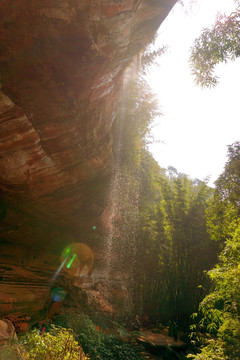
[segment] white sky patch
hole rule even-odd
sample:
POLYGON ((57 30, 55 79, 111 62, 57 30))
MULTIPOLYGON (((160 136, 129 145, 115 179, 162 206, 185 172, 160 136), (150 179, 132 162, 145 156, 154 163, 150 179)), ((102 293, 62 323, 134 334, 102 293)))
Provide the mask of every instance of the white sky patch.
POLYGON ((159 60, 159 67, 154 66, 149 74, 148 79, 154 91, 158 94, 160 106, 164 115, 160 119, 160 125, 154 128, 154 135, 156 139, 165 142, 151 145, 150 150, 161 167, 174 166, 179 171, 187 174, 194 178, 202 179, 211 175, 211 186, 223 170, 226 160, 227 146, 235 141, 240 140, 240 117, 239 113, 240 77, 240 59, 234 62, 219 65, 215 70, 219 78, 219 85, 213 89, 202 89, 194 85, 194 79, 191 74, 188 63, 191 47, 196 37, 200 36, 202 28, 210 26, 214 23, 217 12, 224 12, 228 14, 235 9, 236 5, 233 0, 201 0, 192 14, 186 14, 181 6, 176 5, 160 29, 156 43, 157 47, 166 44, 169 50, 159 60))

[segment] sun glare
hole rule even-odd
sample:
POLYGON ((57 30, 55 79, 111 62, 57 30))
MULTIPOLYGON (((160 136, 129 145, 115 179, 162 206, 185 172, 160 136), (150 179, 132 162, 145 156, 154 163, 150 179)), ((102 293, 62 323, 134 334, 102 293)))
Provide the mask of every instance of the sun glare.
POLYGON ((163 113, 159 126, 154 128, 155 137, 162 142, 149 147, 154 157, 162 167, 172 166, 194 178, 203 179, 211 175, 211 186, 222 171, 226 160, 227 146, 238 139, 237 137, 240 132, 240 126, 236 115, 238 110, 236 95, 240 93, 240 86, 235 74, 239 72, 240 61, 220 65, 216 70, 220 78, 219 86, 211 90, 198 88, 195 84, 188 64, 190 49, 195 39, 200 35, 203 28, 213 25, 218 12, 229 14, 235 9, 236 3, 232 0, 202 0, 189 12, 185 12, 181 6, 177 4, 160 28, 157 40, 156 46, 167 45, 169 50, 159 59, 159 66, 152 68, 149 79, 154 91, 158 94, 160 106, 163 113))

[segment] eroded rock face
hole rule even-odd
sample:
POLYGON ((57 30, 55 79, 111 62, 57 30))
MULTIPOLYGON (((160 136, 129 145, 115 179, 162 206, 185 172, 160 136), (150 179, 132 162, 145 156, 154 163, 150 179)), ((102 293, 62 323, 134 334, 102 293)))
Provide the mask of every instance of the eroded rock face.
POLYGON ((15 329, 12 323, 8 320, 7 319, 3 320, 0 319, 0 352, 1 350, 3 345, 7 344, 8 340, 9 341, 17 340, 15 329))
POLYGON ((112 128, 117 112, 117 106, 123 72, 133 58, 149 41, 174 4, 177 0, 91 0, 87 1, 75 0, 28 0, 16 1, 2 0, 0 4, 0 29, 1 33, 0 58, 2 91, 0 95, 0 187, 1 191, 0 208, 1 251, 0 262, 9 268, 2 271, 0 281, 5 296, 13 298, 0 309, 2 313, 18 309, 18 299, 22 299, 19 304, 25 304, 24 312, 34 303, 36 312, 43 306, 49 287, 46 280, 51 278, 51 271, 56 270, 61 249, 68 241, 64 234, 71 234, 77 241, 92 242, 93 224, 99 227, 98 220, 104 208, 104 199, 113 159, 112 150, 113 137, 112 128), (33 258, 27 260, 29 252, 33 258), (16 273, 23 274, 15 278, 16 273), (29 288, 29 296, 25 289, 29 288), (28 298, 25 303, 24 296, 28 298))

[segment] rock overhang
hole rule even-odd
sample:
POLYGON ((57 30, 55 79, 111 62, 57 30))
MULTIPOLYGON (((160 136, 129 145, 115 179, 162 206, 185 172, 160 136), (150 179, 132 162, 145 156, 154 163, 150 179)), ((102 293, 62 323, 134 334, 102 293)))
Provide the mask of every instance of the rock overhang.
MULTIPOLYGON (((0 52, 1 82, 2 92, 0 98, 0 183, 1 195, 0 204, 1 210, 0 214, 1 244, 6 251, 18 248, 8 260, 12 267, 12 280, 17 266, 29 266, 28 261, 18 262, 30 251, 32 258, 43 248, 57 256, 67 240, 70 233, 77 241, 86 241, 96 245, 94 226, 100 231, 102 225, 98 222, 102 213, 113 160, 112 145, 114 141, 112 128, 115 120, 123 73, 132 59, 152 38, 157 29, 177 0, 93 0, 89 1, 69 0, 14 1, 2 0, 0 6, 0 21, 1 37, 0 52)), ((44 266, 47 275, 52 260, 47 260, 44 266)), ((43 266, 41 253, 39 267, 43 266)))

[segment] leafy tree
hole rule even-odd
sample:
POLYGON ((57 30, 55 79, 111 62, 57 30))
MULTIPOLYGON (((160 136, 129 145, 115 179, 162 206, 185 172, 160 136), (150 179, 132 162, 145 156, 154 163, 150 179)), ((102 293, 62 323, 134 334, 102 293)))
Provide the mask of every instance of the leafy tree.
POLYGON ((236 210, 237 208, 240 212, 240 142, 238 141, 228 147, 228 160, 226 164, 225 163, 225 168, 224 172, 220 176, 216 183, 217 193, 222 203, 225 200, 233 205, 236 210))
POLYGON ((153 94, 149 85, 142 75, 135 78, 130 75, 124 90, 124 94, 122 100, 119 111, 119 116, 121 119, 119 126, 123 126, 117 134, 118 136, 120 131, 122 151, 122 163, 131 167, 134 165, 137 166, 139 157, 142 150, 147 148, 148 144, 152 142, 152 135, 151 135, 153 123, 161 114, 157 98, 155 94, 153 94))
POLYGON ((209 295, 205 297, 200 306, 199 311, 200 318, 197 326, 198 332, 203 333, 205 338, 211 338, 202 349, 200 354, 192 357, 195 359, 204 359, 203 355, 208 353, 209 359, 215 359, 214 349, 217 345, 222 352, 222 359, 231 360, 240 358, 240 263, 240 207, 238 195, 239 191, 240 167, 239 168, 240 150, 240 143, 237 142, 229 146, 228 160, 225 166, 225 170, 216 183, 216 189, 215 194, 208 211, 208 221, 209 231, 213 239, 219 241, 223 244, 222 249, 217 266, 209 272, 209 276, 213 284, 213 288, 209 295))
POLYGON ((171 316, 184 322, 191 312, 196 306, 200 300, 202 293, 197 286, 205 283, 204 279, 203 270, 208 269, 215 259, 216 248, 211 246, 210 240, 206 230, 205 212, 207 205, 207 201, 211 195, 211 189, 203 182, 197 185, 185 175, 179 174, 176 178, 170 179, 172 196, 169 200, 169 192, 164 191, 166 213, 167 213, 165 229, 167 240, 168 248, 165 254, 165 261, 168 259, 169 266, 165 275, 168 280, 168 288, 170 311, 171 316))
POLYGON ((156 315, 162 320, 170 319, 185 322, 192 312, 197 306, 202 297, 202 290, 197 286, 206 283, 204 279, 203 270, 209 269, 216 257, 216 245, 211 243, 206 230, 205 210, 212 191, 204 182, 197 182, 193 181, 183 174, 175 174, 169 178, 164 170, 160 168, 154 161, 149 159, 150 155, 145 155, 145 160, 142 164, 145 176, 148 174, 148 179, 143 183, 144 187, 142 196, 143 200, 141 211, 140 231, 138 237, 138 280, 141 285, 142 309, 149 314, 156 315))
POLYGON ((190 65, 197 84, 203 87, 210 87, 215 86, 218 82, 218 78, 214 75, 214 71, 217 64, 231 60, 234 60, 240 56, 240 13, 239 0, 238 3, 238 8, 228 16, 219 14, 214 25, 211 29, 205 28, 199 38, 195 40, 194 44, 191 50, 190 65))

